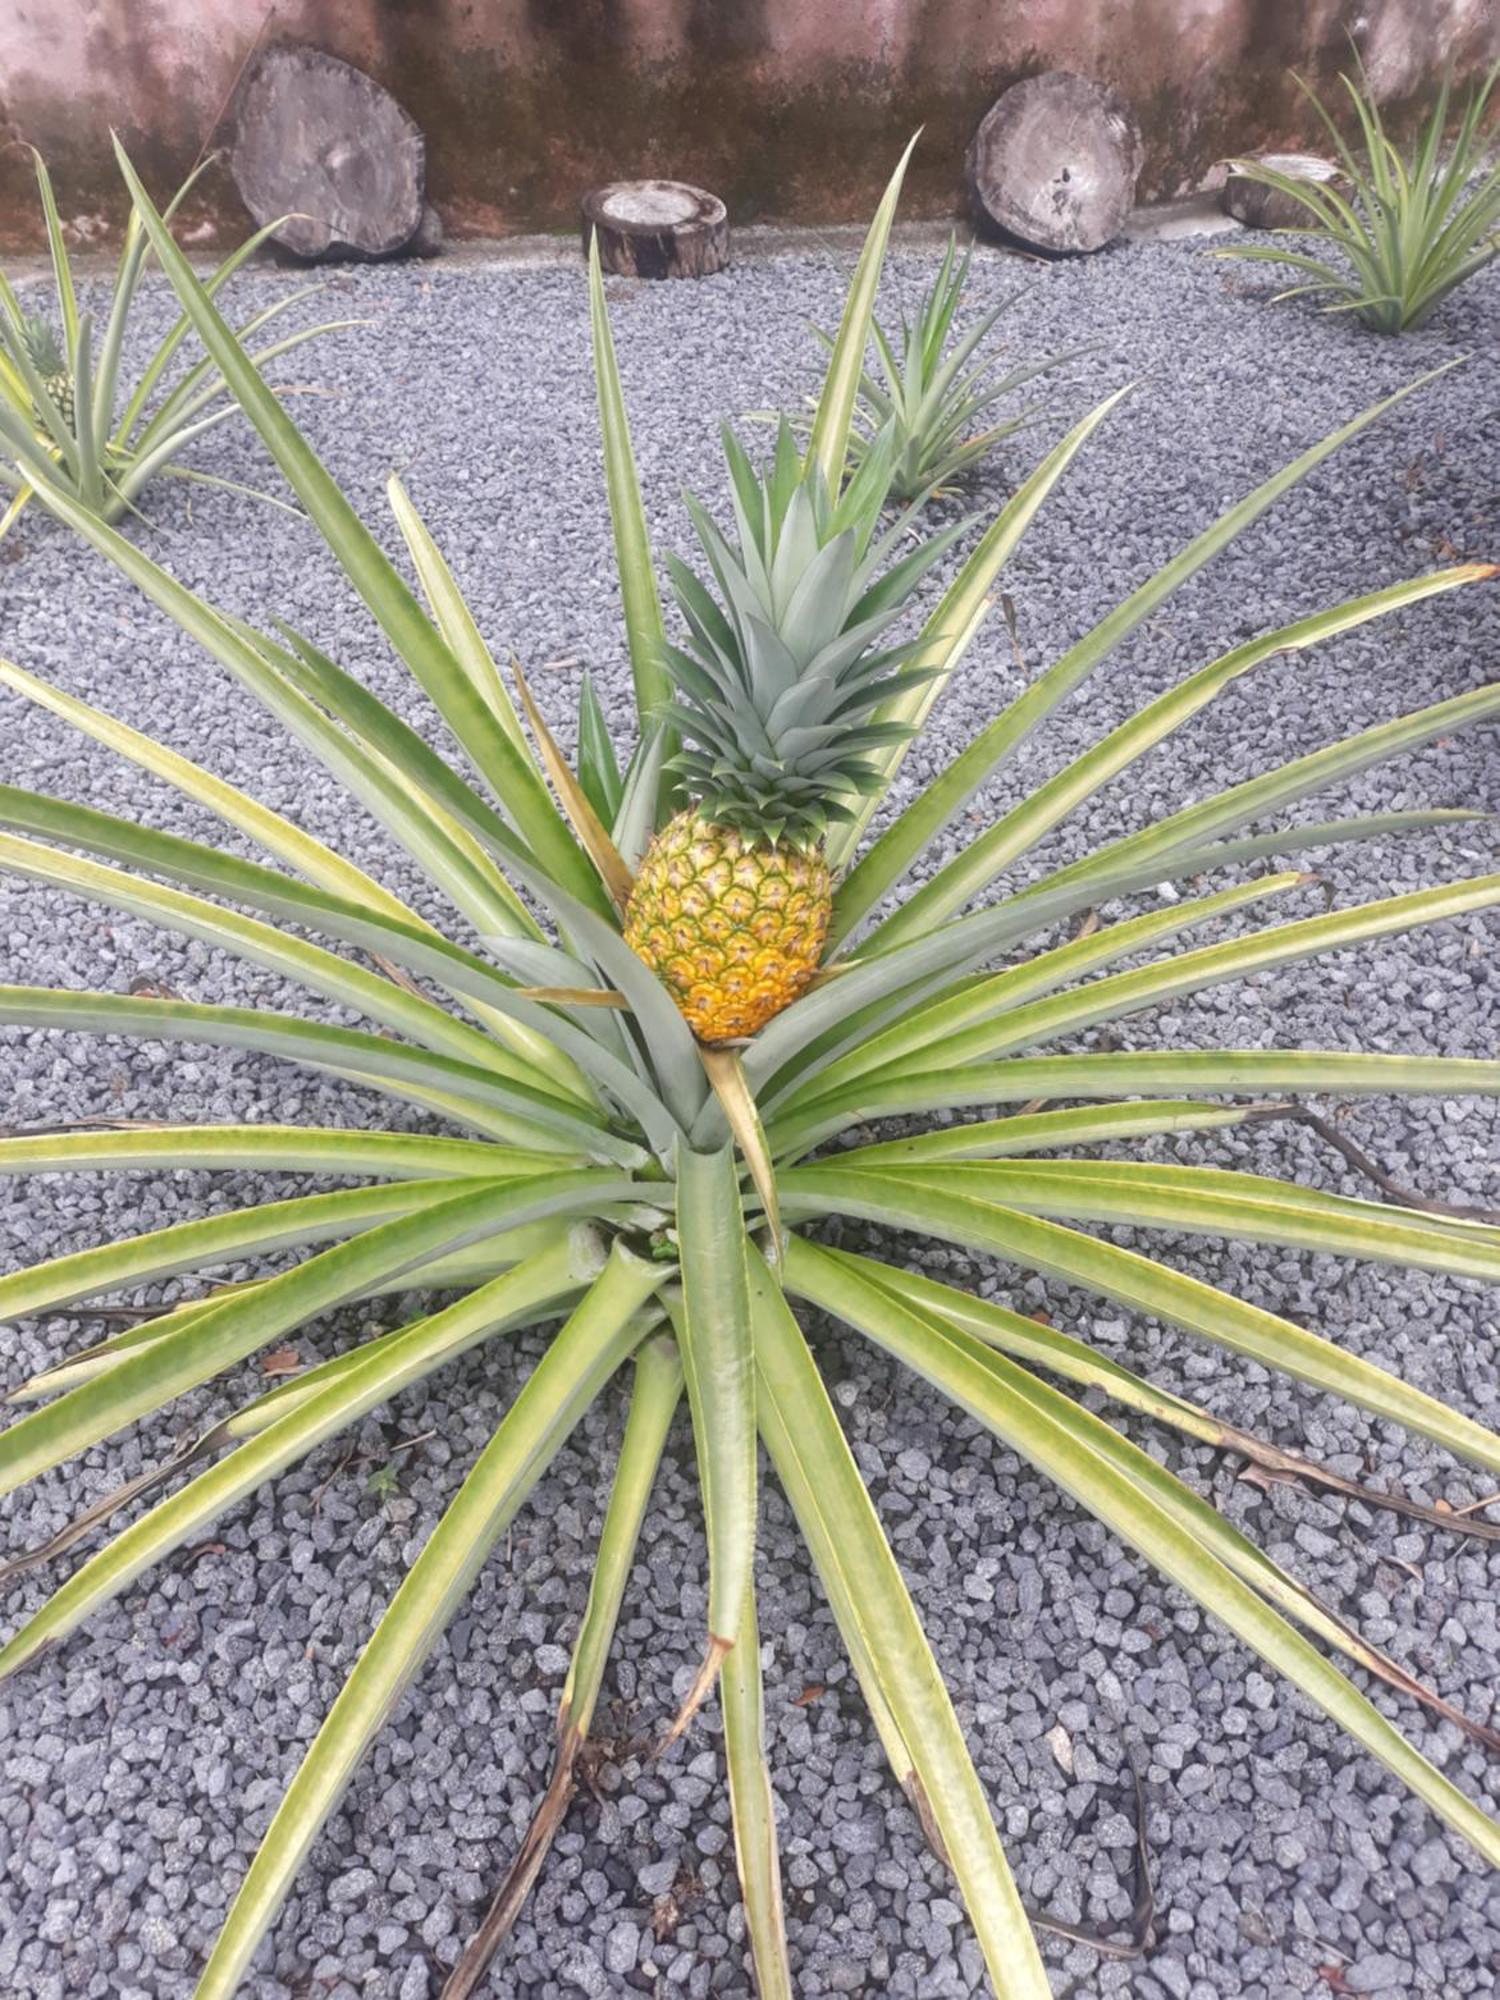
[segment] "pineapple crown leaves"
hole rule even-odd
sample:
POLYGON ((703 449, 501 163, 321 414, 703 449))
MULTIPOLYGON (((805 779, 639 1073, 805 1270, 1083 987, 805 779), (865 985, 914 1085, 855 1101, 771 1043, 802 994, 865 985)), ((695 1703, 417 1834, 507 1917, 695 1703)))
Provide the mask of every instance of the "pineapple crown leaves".
POLYGON ((780 824, 789 838, 814 841, 830 819, 847 817, 835 795, 873 790, 879 774, 862 753, 909 740, 908 725, 872 719, 872 712, 932 675, 909 665, 916 643, 879 644, 929 572, 968 525, 961 521, 897 555, 912 530, 915 508, 879 533, 892 468, 889 443, 879 441, 835 502, 818 467, 803 464, 790 425, 782 422, 769 470, 759 474, 730 430, 723 433, 737 537, 731 540, 691 495, 686 502, 718 595, 680 559, 668 558, 669 575, 687 630, 686 646, 665 643, 662 656, 677 693, 666 718, 685 743, 672 765, 709 816, 751 832, 780 824))
POLYGON ((21 330, 31 362, 44 377, 62 373, 68 366, 56 333, 50 324, 39 315, 25 315, 22 321, 21 330))

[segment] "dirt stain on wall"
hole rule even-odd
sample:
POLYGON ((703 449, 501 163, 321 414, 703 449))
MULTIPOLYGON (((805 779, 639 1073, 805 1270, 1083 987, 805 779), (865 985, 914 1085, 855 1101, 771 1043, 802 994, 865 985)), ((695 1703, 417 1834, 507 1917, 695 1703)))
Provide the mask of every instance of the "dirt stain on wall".
MULTIPOLYGON (((1500 12, 1486 0, 1123 0, 1105 9, 1090 0, 827 0, 812 13, 798 0, 282 0, 273 24, 279 38, 310 42, 367 69, 404 103, 428 136, 429 191, 453 234, 573 229, 584 188, 630 174, 665 174, 700 182, 724 197, 735 220, 839 221, 867 215, 898 151, 919 124, 925 132, 908 180, 907 215, 949 215, 962 207, 962 156, 979 118, 1006 85, 1049 67, 1072 67, 1108 80, 1135 104, 1147 148, 1140 193, 1147 199, 1194 187, 1228 152, 1314 141, 1317 121, 1288 74, 1293 65, 1324 89, 1350 61, 1351 36, 1402 114, 1427 101, 1443 59, 1471 72, 1500 55, 1500 12)), ((107 134, 115 126, 156 191, 172 190, 222 126, 218 116, 267 22, 265 0, 18 0, 0 74, 0 246, 39 244, 28 141, 47 154, 65 213, 83 235, 117 230, 124 210, 107 134)), ((227 174, 210 172, 187 226, 236 235, 245 225, 227 174)))

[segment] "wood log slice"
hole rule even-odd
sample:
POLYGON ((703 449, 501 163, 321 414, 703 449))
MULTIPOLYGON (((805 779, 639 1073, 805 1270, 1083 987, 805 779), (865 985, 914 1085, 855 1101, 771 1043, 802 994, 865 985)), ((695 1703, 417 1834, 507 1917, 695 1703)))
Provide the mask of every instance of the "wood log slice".
MULTIPOLYGON (((1307 226, 1312 218, 1290 195, 1235 171, 1236 163, 1232 163, 1219 201, 1224 212, 1254 230, 1307 226)), ((1245 164, 1267 167, 1291 179, 1347 192, 1348 180, 1334 161, 1309 154, 1271 154, 1245 156, 1245 164)))
POLYGON ((582 232, 585 255, 592 235, 597 235, 602 268, 615 274, 640 278, 698 278, 723 270, 729 262, 729 233, 725 203, 704 190, 667 179, 615 182, 586 193, 582 202, 582 232))
POLYGON ((429 203, 424 205, 421 219, 416 230, 405 247, 408 254, 414 257, 428 259, 441 255, 445 241, 445 229, 441 216, 435 207, 429 203))
POLYGON ((425 188, 425 145, 420 130, 399 103, 363 71, 313 48, 288 44, 265 51, 247 75, 238 95, 229 167, 237 189, 258 226, 289 217, 272 239, 299 257, 380 258, 408 245, 423 220, 425 188))
POLYGON ((1111 87, 1068 72, 1054 71, 1024 80, 1005 91, 982 120, 965 158, 970 194, 982 216, 1022 245, 1051 254, 1077 254, 1095 251, 1118 236, 1132 208, 1143 155, 1139 128, 1129 103, 1111 87))

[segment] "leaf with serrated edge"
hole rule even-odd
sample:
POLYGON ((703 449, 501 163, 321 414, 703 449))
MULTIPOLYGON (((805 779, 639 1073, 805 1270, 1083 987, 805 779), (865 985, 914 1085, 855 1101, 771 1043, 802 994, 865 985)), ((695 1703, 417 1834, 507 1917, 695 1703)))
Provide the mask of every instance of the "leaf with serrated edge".
POLYGON ((751 1588, 757 1501, 755 1388, 749 1281, 750 1244, 743 1219, 733 1145, 712 1153, 697 1153, 683 1144, 677 1151, 677 1231, 682 1286, 681 1307, 674 1315, 692 1415, 710 1563, 707 1648, 703 1664, 667 1740, 681 1733, 711 1688, 723 1658, 738 1641, 742 1611, 751 1588))
POLYGON ((617 1248, 610 1263, 531 1374, 409 1571, 348 1678, 297 1772, 242 1884, 197 1989, 197 2000, 233 2000, 258 1943, 274 1918, 304 1857, 367 1746, 440 1636, 495 1544, 581 1416, 620 1363, 650 1328, 638 1309, 658 1281, 658 1271, 617 1248))
POLYGON ((899 1228, 920 1228, 935 1236, 1004 1257, 1026 1269, 1075 1284, 1203 1336, 1432 1439, 1492 1471, 1500 1471, 1500 1437, 1391 1374, 1280 1317, 1143 1256, 1038 1217, 938 1189, 911 1177, 838 1168, 800 1167, 782 1175, 783 1210, 789 1216, 840 1213, 899 1228))
POLYGON ((1047 2000, 1051 1989, 941 1676, 805 1338, 762 1260, 755 1281, 757 1362, 762 1436, 795 1511, 803 1522, 814 1507, 827 1525, 821 1539, 826 1558, 837 1562, 846 1580, 840 1596, 863 1630, 865 1656, 878 1676, 882 1697, 906 1748, 961 1888, 999 2000, 1047 2000))
MULTIPOLYGON (((1476 1847, 1492 1865, 1500 1867, 1500 1827, 1430 1765, 1351 1683, 1226 1564, 1226 1540, 1214 1535, 1187 1502, 1163 1506, 1164 1484, 1133 1461, 1135 1477, 1125 1476, 1101 1437, 1106 1425, 993 1350, 984 1349, 911 1308, 845 1265, 817 1293, 821 1304, 866 1331, 956 1400, 1126 1540, 1280 1671, 1476 1847)), ((818 1253, 805 1260, 798 1245, 797 1272, 819 1265, 818 1253)))
POLYGON ((56 1402, 21 1419, 0 1435, 0 1493, 9 1491, 166 1403, 323 1311, 362 1294, 381 1281, 521 1222, 597 1212, 601 1202, 631 1198, 636 1184, 610 1173, 581 1172, 485 1186, 471 1193, 447 1184, 448 1199, 373 1227, 310 1258, 239 1297, 208 1304, 182 1330, 124 1359, 109 1373, 67 1392, 56 1402))
POLYGON ((504 1327, 531 1324, 588 1281, 575 1267, 573 1250, 562 1233, 551 1249, 481 1287, 456 1304, 373 1342, 293 1385, 298 1393, 269 1406, 274 1415, 248 1441, 133 1523, 63 1585, 0 1652, 0 1678, 13 1671, 45 1646, 57 1642, 173 1549, 200 1532, 228 1508, 368 1411, 504 1327))

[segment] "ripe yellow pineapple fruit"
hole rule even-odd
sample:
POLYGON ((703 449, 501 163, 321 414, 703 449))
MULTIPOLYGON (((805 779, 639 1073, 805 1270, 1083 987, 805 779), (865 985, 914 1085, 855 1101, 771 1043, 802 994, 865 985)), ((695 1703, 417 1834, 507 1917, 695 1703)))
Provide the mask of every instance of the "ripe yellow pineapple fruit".
POLYGON ((650 848, 638 874, 625 925, 625 940, 658 973, 698 1038, 710 1045, 751 1036, 806 988, 818 966, 827 932, 831 902, 831 871, 818 848, 806 852, 786 842, 758 845, 734 827, 717 826, 690 809, 674 818, 650 848))
POLYGON ((700 1041, 714 1045, 751 1037, 806 989, 822 961, 834 888, 822 845, 828 823, 851 817, 847 799, 879 782, 866 751, 907 739, 907 725, 869 719, 890 696, 926 677, 903 666, 912 648, 877 643, 957 529, 909 547, 910 514, 876 536, 891 476, 892 447, 883 433, 837 502, 783 423, 770 471, 761 476, 726 430, 738 539, 732 543, 694 501, 688 505, 720 596, 675 557, 668 564, 689 637, 685 649, 665 644, 662 657, 675 691, 665 719, 684 744, 670 765, 692 803, 657 834, 641 861, 625 920, 625 939, 664 983, 700 1041), (898 545, 901 561, 879 574, 898 545))

